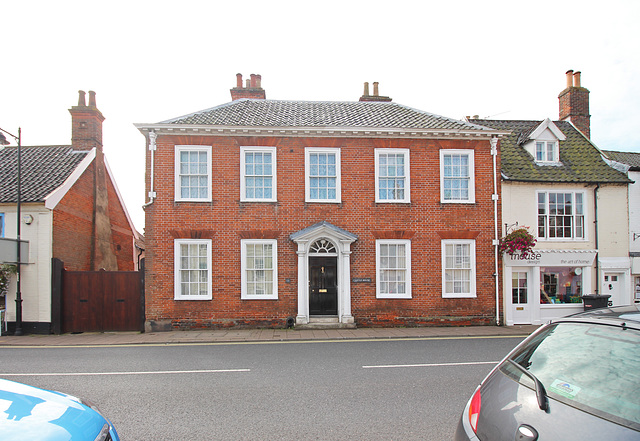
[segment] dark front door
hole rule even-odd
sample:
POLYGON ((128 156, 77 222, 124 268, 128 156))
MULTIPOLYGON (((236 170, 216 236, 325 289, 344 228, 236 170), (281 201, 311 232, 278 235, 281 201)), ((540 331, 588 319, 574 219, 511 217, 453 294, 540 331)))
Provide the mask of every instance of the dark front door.
POLYGON ((337 257, 309 257, 309 272, 310 288, 309 297, 309 311, 310 315, 337 315, 337 257))

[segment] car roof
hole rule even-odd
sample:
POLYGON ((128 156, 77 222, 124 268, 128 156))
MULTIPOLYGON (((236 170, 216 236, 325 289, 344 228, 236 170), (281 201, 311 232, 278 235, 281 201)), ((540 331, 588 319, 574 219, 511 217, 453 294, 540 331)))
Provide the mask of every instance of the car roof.
POLYGON ((597 323, 629 327, 637 329, 640 329, 640 304, 633 305, 610 307, 594 309, 565 317, 552 320, 551 323, 565 322, 567 321, 574 322, 597 323))

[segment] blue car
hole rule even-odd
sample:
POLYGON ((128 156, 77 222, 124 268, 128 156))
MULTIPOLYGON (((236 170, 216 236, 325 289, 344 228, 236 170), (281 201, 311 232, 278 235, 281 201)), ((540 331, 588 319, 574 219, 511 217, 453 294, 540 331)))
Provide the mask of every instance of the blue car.
POLYGON ((496 366, 478 387, 467 404, 460 419, 455 436, 455 441, 543 441, 547 440, 578 441, 640 441, 640 304, 636 305, 598 309, 554 320, 541 328, 520 344, 496 366))
POLYGON ((114 427, 93 405, 77 398, 61 393, 42 389, 11 381, 0 378, 0 439, 4 441, 23 441, 27 440, 48 441, 119 441, 119 437, 114 427))

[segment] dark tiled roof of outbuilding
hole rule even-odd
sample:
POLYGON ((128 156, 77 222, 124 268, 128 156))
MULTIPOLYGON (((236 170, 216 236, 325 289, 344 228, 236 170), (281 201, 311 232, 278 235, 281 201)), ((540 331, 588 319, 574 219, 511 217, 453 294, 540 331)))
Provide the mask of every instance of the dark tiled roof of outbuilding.
POLYGON ((419 129, 480 131, 491 132, 488 128, 418 110, 392 102, 341 102, 319 101, 294 101, 241 99, 235 101, 180 117, 164 121, 158 124, 178 124, 249 127, 278 127, 337 128, 341 127, 383 129, 419 129))
MULTIPOLYGON (((73 150, 71 146, 21 146, 21 202, 44 202, 45 197, 63 184, 89 152, 73 150)), ((17 147, 7 147, 0 151, 0 203, 17 203, 17 147)))
POLYGON ((598 149, 567 121, 553 121, 566 137, 566 140, 559 142, 559 153, 561 165, 537 165, 533 157, 520 145, 543 121, 517 120, 483 120, 475 119, 470 122, 498 130, 511 131, 510 135, 503 137, 500 144, 501 154, 501 170, 504 179, 510 181, 538 182, 591 183, 626 183, 630 182, 626 175, 609 166, 603 159, 598 149))
POLYGON ((603 153, 611 160, 631 166, 632 170, 636 171, 640 170, 640 152, 623 152, 615 151, 603 150, 603 153))

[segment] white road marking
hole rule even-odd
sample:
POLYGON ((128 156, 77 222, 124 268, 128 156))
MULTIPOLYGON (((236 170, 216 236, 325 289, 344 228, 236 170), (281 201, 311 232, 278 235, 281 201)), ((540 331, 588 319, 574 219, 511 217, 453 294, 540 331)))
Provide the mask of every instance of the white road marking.
POLYGON ((391 365, 383 365, 361 366, 365 369, 384 368, 399 368, 422 367, 432 367, 455 366, 480 365, 483 364, 497 364, 499 361, 482 361, 478 362, 467 362, 445 363, 417 364, 391 365))
POLYGON ((30 376, 104 376, 127 375, 142 375, 165 374, 180 374, 203 373, 218 373, 241 372, 250 372, 250 369, 219 369, 215 370, 192 370, 170 371, 143 371, 121 372, 79 372, 75 373, 73 372, 51 373, 0 373, 0 377, 11 376, 17 377, 30 376))

